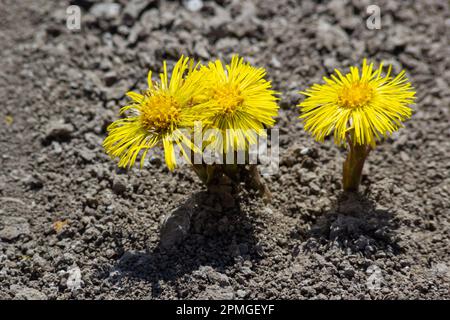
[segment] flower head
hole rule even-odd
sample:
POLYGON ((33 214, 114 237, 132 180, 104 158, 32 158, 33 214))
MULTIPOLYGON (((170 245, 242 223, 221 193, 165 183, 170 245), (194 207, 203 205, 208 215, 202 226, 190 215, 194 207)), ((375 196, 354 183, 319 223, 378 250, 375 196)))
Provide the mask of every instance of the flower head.
POLYGON ((245 62, 235 54, 230 64, 224 66, 220 60, 210 63, 200 70, 204 77, 204 101, 201 105, 212 112, 202 118, 209 128, 219 129, 224 141, 220 141, 225 152, 231 148, 235 150, 247 149, 249 143, 255 143, 257 135, 265 135, 264 127, 272 127, 278 112, 277 98, 275 96, 276 92, 271 89, 271 83, 264 79, 266 72, 263 68, 256 68, 245 62))
POLYGON ((127 117, 117 120, 108 127, 109 134, 103 145, 109 155, 114 158, 120 158, 119 167, 132 167, 141 150, 144 150, 141 159, 141 168, 149 149, 159 144, 163 144, 166 164, 171 171, 176 167, 174 144, 178 145, 182 153, 189 159, 183 146, 188 146, 192 151, 194 147, 190 139, 180 129, 192 127, 198 113, 203 113, 197 107, 196 98, 201 92, 202 88, 198 84, 200 76, 197 66, 193 67, 193 62, 189 63, 189 58, 181 57, 174 67, 169 82, 166 61, 163 65, 163 71, 160 75, 160 82, 154 83, 152 79, 152 72, 148 72, 148 89, 142 94, 128 91, 127 96, 131 98, 132 102, 121 109, 121 115, 127 111, 132 114, 127 117))
POLYGON ((369 66, 364 58, 361 71, 356 67, 350 67, 350 73, 343 76, 338 69, 330 78, 324 77, 325 84, 321 85, 316 84, 302 93, 308 97, 299 106, 302 113, 300 117, 304 122, 305 130, 311 132, 318 141, 323 141, 325 137, 334 131, 334 139, 336 144, 340 145, 345 144, 348 135, 350 134, 352 144, 376 146, 376 141, 403 127, 402 122, 411 117, 412 109, 407 105, 413 103, 415 98, 415 92, 405 75, 404 70, 395 77, 391 76, 392 65, 389 68, 386 75, 382 75, 382 64, 374 71, 372 62, 369 66))

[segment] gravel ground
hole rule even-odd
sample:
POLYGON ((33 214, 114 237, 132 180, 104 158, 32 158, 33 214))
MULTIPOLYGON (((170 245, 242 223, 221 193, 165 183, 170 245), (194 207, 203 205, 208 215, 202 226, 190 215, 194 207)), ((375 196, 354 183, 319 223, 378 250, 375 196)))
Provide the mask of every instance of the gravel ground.
POLYGON ((0 111, 0 299, 227 299, 421 299, 450 298, 450 125, 450 92, 449 7, 447 1, 376 1, 381 9, 381 30, 368 30, 365 25, 367 1, 234 1, 228 0, 204 1, 201 11, 189 11, 192 1, 117 1, 118 5, 84 1, 0 0, 0 96, 3 101, 0 111), (144 89, 148 68, 158 71, 164 58, 173 64, 183 52, 200 59, 228 58, 236 51, 253 63, 266 67, 276 90, 283 92, 279 119, 281 163, 279 173, 266 179, 275 199, 266 207, 255 195, 242 193, 238 208, 230 209, 211 198, 187 166, 170 174, 157 156, 151 159, 144 170, 121 171, 104 153, 101 144, 108 126, 126 100, 123 95, 129 89, 144 89), (321 146, 304 132, 295 106, 301 98, 297 91, 317 82, 336 67, 347 70, 350 65, 360 63, 364 56, 392 63, 396 72, 405 67, 418 96, 415 114, 406 127, 375 150, 366 164, 361 195, 349 197, 341 194, 341 168, 345 153, 328 140, 321 146), (192 213, 191 227, 185 240, 171 249, 161 245, 159 231, 164 220, 173 210, 192 213), (82 8, 81 32, 66 29, 66 7, 75 3, 82 8))

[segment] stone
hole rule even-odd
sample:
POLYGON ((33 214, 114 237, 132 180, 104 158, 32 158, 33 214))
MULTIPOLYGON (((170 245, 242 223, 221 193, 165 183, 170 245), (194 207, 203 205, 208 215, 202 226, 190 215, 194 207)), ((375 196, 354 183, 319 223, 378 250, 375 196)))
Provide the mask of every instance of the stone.
POLYGON ((29 225, 27 221, 23 218, 19 217, 5 217, 1 222, 5 225, 3 229, 0 230, 0 239, 8 241, 12 241, 22 235, 26 235, 30 233, 29 225))
POLYGON ((73 291, 81 288, 82 281, 81 278, 81 271, 79 267, 75 266, 74 266, 67 271, 68 276, 67 280, 66 285, 68 289, 73 291))
POLYGON ((350 267, 346 267, 344 270, 344 275, 349 278, 352 278, 355 274, 355 270, 350 267))
POLYGON ((83 239, 90 241, 92 241, 100 237, 100 231, 98 230, 94 227, 91 227, 87 228, 83 235, 83 239))
POLYGON ((203 1, 201 0, 183 0, 183 6, 188 10, 192 12, 196 12, 201 10, 203 7, 203 1))
POLYGON ((318 44, 323 48, 325 48, 331 51, 335 48, 339 48, 348 46, 349 41, 348 36, 344 30, 338 25, 333 25, 329 23, 326 20, 322 19, 318 21, 317 30, 316 36, 318 40, 318 44))
POLYGON ((208 286, 200 293, 199 297, 200 299, 217 300, 230 300, 234 299, 235 296, 231 286, 225 287, 221 287, 217 285, 210 285, 212 286, 208 286))
POLYGON ((95 153, 87 149, 82 149, 78 151, 79 156, 86 162, 89 163, 93 161, 95 157, 95 153))
POLYGON ((117 194, 123 194, 126 190, 126 182, 124 178, 116 176, 113 181, 112 190, 117 194))
POLYGON ((245 276, 250 276, 254 274, 254 272, 248 267, 245 266, 240 269, 241 273, 245 276))
POLYGON ((199 57, 206 59, 209 59, 210 57, 210 55, 207 48, 206 44, 203 42, 198 42, 195 44, 194 51, 199 57))
POLYGON ((311 151, 310 150, 309 148, 303 148, 302 150, 301 148, 300 154, 303 155, 309 155, 311 151))
POLYGON ((120 4, 114 3, 96 3, 91 7, 90 12, 93 15, 97 18, 113 19, 118 17, 120 13, 120 8, 121 10, 120 4))
POLYGON ((162 225, 160 232, 160 245, 164 248, 170 248, 179 243, 186 237, 189 231, 190 227, 190 221, 193 213, 193 209, 192 200, 188 200, 183 204, 179 207, 172 211, 165 219, 162 225))
POLYGON ((154 1, 142 0, 130 0, 132 1, 128 1, 124 9, 123 14, 123 20, 124 24, 128 26, 132 26, 140 16, 145 10, 148 7, 153 4, 154 1))
POLYGON ((38 290, 32 288, 24 287, 26 288, 19 289, 15 295, 14 298, 16 300, 47 300, 47 296, 43 293, 38 290))
POLYGON ((311 182, 309 186, 312 194, 319 194, 321 189, 320 188, 316 183, 312 182, 311 182))
POLYGON ((281 63, 276 56, 272 56, 271 60, 271 64, 274 68, 278 69, 282 67, 282 64, 281 63))
POLYGON ((236 291, 236 293, 237 297, 242 299, 246 297, 247 296, 247 292, 243 290, 240 290, 240 289, 236 291))
POLYGON ((317 177, 316 173, 310 171, 306 171, 303 169, 300 174, 300 178, 303 183, 304 184, 309 186, 310 182, 311 182, 317 179, 317 177))
POLYGON ((48 141, 66 141, 70 139, 73 132, 74 132, 74 128, 71 124, 67 124, 60 121, 53 121, 48 124, 47 129, 45 135, 45 139, 48 141))
POLYGON ((102 138, 98 136, 98 135, 91 132, 88 132, 84 134, 84 138, 87 143, 87 145, 89 148, 90 149, 94 149, 99 147, 102 146, 102 138))
POLYGON ((52 144, 53 152, 58 155, 62 153, 63 151, 63 150, 60 143, 59 143, 55 141, 53 141, 52 144))
POLYGON ((400 152, 400 156, 401 160, 405 163, 409 163, 410 162, 410 158, 408 154, 406 152, 402 151, 400 152))
POLYGON ((104 81, 106 86, 109 87, 113 85, 113 84, 117 82, 117 73, 114 71, 108 71, 104 76, 104 81))
POLYGON ((218 284, 223 287, 225 286, 229 286, 230 284, 230 280, 228 276, 215 270, 210 266, 203 266, 198 269, 199 273, 203 274, 212 282, 210 283, 214 283, 218 284))
POLYGON ((38 254, 34 254, 32 260, 34 265, 39 267, 44 268, 48 267, 48 262, 38 254))
POLYGON ((26 177, 22 180, 22 183, 26 186, 33 190, 40 189, 44 186, 43 179, 39 174, 34 174, 26 177))

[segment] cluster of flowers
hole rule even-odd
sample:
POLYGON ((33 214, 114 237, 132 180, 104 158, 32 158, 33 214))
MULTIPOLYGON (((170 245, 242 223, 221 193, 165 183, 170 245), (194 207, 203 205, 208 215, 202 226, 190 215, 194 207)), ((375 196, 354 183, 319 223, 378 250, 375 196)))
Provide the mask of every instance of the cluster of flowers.
MULTIPOLYGON (((128 115, 108 127, 109 134, 103 143, 107 153, 114 158, 120 158, 119 166, 132 167, 141 151, 141 168, 148 150, 158 145, 163 145, 167 167, 172 171, 176 166, 175 144, 189 162, 193 153, 202 152, 204 145, 196 146, 183 130, 192 130, 198 121, 204 129, 214 129, 222 134, 219 147, 226 155, 228 150, 246 150, 259 136, 267 134, 265 129, 273 126, 278 112, 277 97, 278 93, 272 90, 270 82, 264 79, 266 73, 265 69, 253 67, 235 54, 229 64, 224 66, 221 61, 217 60, 206 65, 196 64, 191 59, 183 57, 174 65, 170 80, 165 61, 159 82, 152 81, 152 72, 148 73, 148 89, 141 93, 127 92, 132 102, 120 110, 128 115)), ((316 84, 302 93, 307 98, 299 104, 305 131, 309 132, 319 141, 323 142, 326 137, 333 134, 335 143, 340 146, 347 146, 349 151, 344 167, 343 185, 345 190, 357 190, 365 159, 376 143, 403 126, 402 122, 411 117, 412 109, 408 106, 414 102, 415 92, 402 70, 396 77, 391 75, 391 65, 384 74, 382 64, 376 69, 364 60, 361 69, 351 66, 349 74, 343 75, 338 69, 330 78, 324 77, 324 84, 316 84)), ((214 137, 208 137, 210 143, 215 143, 214 137)))
POLYGON ((141 168, 148 149, 163 143, 166 164, 171 171, 176 167, 175 145, 190 163, 194 152, 202 152, 204 145, 196 146, 188 133, 194 130, 194 126, 200 123, 202 131, 220 133, 221 138, 212 136, 204 139, 217 145, 214 149, 220 149, 225 155, 229 149, 244 150, 260 135, 266 134, 264 129, 273 126, 275 122, 274 118, 278 113, 277 97, 269 82, 264 79, 266 73, 264 69, 251 66, 235 55, 228 66, 218 60, 203 66, 184 56, 174 66, 170 81, 165 61, 159 82, 152 81, 152 72, 148 73, 148 89, 142 93, 130 92, 126 94, 134 101, 121 109, 121 113, 129 112, 130 116, 116 121, 108 128, 109 135, 104 142, 104 146, 110 156, 120 158, 119 166, 133 166, 141 150, 144 150, 141 156, 141 168))

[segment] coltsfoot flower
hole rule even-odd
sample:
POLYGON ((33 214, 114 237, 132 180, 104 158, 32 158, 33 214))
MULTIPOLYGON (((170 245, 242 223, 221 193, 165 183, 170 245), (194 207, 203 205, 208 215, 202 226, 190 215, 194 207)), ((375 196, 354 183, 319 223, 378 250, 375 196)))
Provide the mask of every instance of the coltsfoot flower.
POLYGON ((246 150, 250 144, 257 143, 257 136, 267 135, 265 129, 272 126, 275 122, 274 118, 278 113, 276 92, 271 89, 271 83, 263 78, 267 72, 262 68, 255 68, 236 55, 232 59, 230 64, 224 66, 221 61, 210 62, 207 66, 196 65, 188 58, 181 57, 174 67, 170 79, 165 61, 159 82, 153 82, 151 71, 148 75, 148 89, 142 93, 130 92, 126 93, 133 101, 119 111, 126 116, 114 122, 108 128, 108 135, 103 144, 106 151, 112 158, 119 158, 119 167, 132 167, 140 155, 141 168, 149 150, 158 145, 163 145, 167 167, 172 171, 176 166, 176 159, 181 152, 208 188, 225 190, 219 186, 231 184, 230 181, 242 176, 255 188, 259 189, 262 194, 268 194, 267 188, 261 181, 255 164, 248 162, 249 167, 219 162, 204 161, 203 153, 206 146, 215 145, 214 151, 218 151, 222 156, 230 151, 246 150), (196 145, 198 136, 201 136, 201 145, 196 145), (198 155, 203 157, 196 161, 198 155), (203 132, 206 128, 205 137, 203 132))
POLYGON ((405 75, 405 71, 401 71, 396 77, 391 76, 392 65, 384 76, 382 63, 376 71, 372 62, 369 66, 364 58, 361 70, 357 67, 351 67, 349 73, 344 76, 339 70, 335 70, 335 74, 331 78, 324 77, 325 84, 315 84, 304 92, 300 92, 308 97, 298 105, 302 113, 300 117, 304 123, 304 129, 312 134, 316 140, 323 142, 325 137, 333 133, 335 143, 339 145, 348 145, 349 151, 343 167, 343 188, 347 191, 357 191, 359 186, 364 163, 370 151, 375 147, 376 143, 403 126, 402 122, 410 118, 413 110, 407 105, 414 103, 415 97, 415 92, 405 75))
POLYGON ((376 71, 372 62, 369 66, 364 58, 361 70, 357 67, 351 67, 350 72, 344 76, 339 70, 335 70, 335 75, 331 75, 331 79, 324 76, 325 85, 316 84, 302 93, 308 97, 299 106, 302 113, 300 117, 304 122, 304 129, 310 132, 319 141, 323 142, 324 138, 334 132, 335 143, 339 145, 346 144, 348 133, 353 132, 352 144, 375 146, 377 141, 402 127, 402 122, 411 117, 412 109, 407 105, 413 103, 415 98, 415 92, 405 75, 405 71, 400 72, 396 77, 391 77, 391 65, 386 74, 382 75, 382 63, 376 71))
POLYGON ((141 167, 150 148, 160 144, 164 147, 165 159, 167 166, 172 171, 176 165, 176 159, 174 145, 176 144, 188 161, 190 157, 185 150, 184 146, 191 150, 195 148, 189 137, 184 134, 181 129, 193 127, 194 123, 198 118, 198 114, 207 114, 207 110, 198 107, 196 98, 203 90, 199 84, 200 78, 198 67, 193 65, 193 61, 186 57, 181 57, 174 67, 170 81, 165 60, 163 66, 163 73, 161 73, 159 82, 152 82, 152 72, 148 72, 148 89, 142 93, 130 92, 126 95, 133 100, 130 104, 122 108, 120 114, 127 112, 130 116, 117 120, 108 127, 109 134, 103 144, 106 151, 112 158, 119 158, 119 167, 132 167, 141 151, 144 150, 141 156, 141 167))
POLYGON ((204 122, 208 128, 218 129, 224 139, 215 141, 221 144, 220 148, 226 153, 230 150, 242 150, 247 148, 249 144, 255 143, 258 135, 265 135, 264 128, 271 127, 275 124, 274 118, 278 113, 276 92, 271 89, 271 83, 264 79, 266 73, 265 69, 253 67, 237 55, 234 55, 230 64, 224 66, 220 60, 210 63, 201 70, 205 80, 204 85, 203 107, 211 111, 210 115, 203 116, 204 122))
POLYGON ((256 166, 245 159, 240 165, 237 160, 238 154, 247 156, 250 145, 257 145, 259 136, 266 136, 266 129, 274 125, 278 110, 276 93, 271 87, 271 83, 264 78, 266 74, 265 69, 252 66, 237 55, 233 55, 230 64, 224 65, 219 59, 201 68, 203 93, 200 98, 202 102, 200 106, 210 112, 201 114, 203 136, 202 137, 202 145, 197 146, 203 151, 207 148, 218 156, 211 164, 203 163, 193 165, 194 170, 210 191, 219 190, 223 198, 229 193, 228 189, 233 190, 242 182, 254 189, 258 190, 266 203, 271 199, 270 192, 262 180, 256 166), (230 155, 235 159, 229 164, 230 155))

